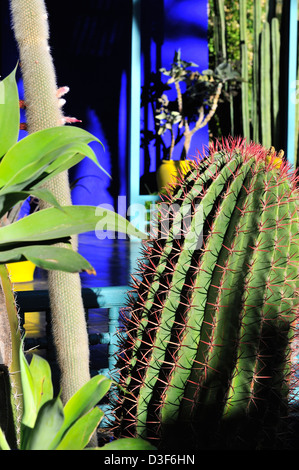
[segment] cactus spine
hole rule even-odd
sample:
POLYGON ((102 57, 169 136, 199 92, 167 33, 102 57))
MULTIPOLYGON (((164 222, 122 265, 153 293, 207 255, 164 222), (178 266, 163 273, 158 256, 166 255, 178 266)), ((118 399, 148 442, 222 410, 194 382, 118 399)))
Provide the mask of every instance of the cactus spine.
POLYGON ((162 203, 157 235, 145 247, 143 260, 140 265, 140 278, 135 280, 135 292, 129 302, 125 338, 121 343, 119 363, 120 381, 127 393, 120 397, 115 411, 118 435, 137 436, 155 440, 161 448, 183 449, 228 448, 260 448, 280 445, 282 417, 287 417, 288 409, 291 345, 297 313, 294 291, 298 285, 298 243, 295 236, 298 231, 298 193, 295 187, 295 176, 291 176, 289 167, 273 153, 256 144, 247 145, 245 141, 237 140, 212 148, 209 156, 198 162, 177 188, 167 204, 162 203))
MULTIPOLYGON (((57 95, 56 75, 48 42, 49 33, 46 7, 43 0, 10 0, 14 32, 19 48, 27 109, 27 122, 29 133, 43 129, 63 124, 63 116, 57 95)), ((51 306, 53 333, 61 374, 62 399, 65 403, 90 377, 89 370, 89 349, 85 315, 81 294, 81 286, 79 274, 73 274, 54 271, 49 273, 49 290, 51 306)), ((61 205, 71 205, 71 199, 67 173, 65 172, 49 181, 47 185, 61 205)))

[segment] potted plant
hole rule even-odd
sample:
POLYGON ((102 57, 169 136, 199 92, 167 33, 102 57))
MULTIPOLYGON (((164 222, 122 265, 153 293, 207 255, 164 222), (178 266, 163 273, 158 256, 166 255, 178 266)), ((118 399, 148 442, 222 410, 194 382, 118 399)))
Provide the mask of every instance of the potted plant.
POLYGON ((200 73, 193 68, 198 67, 195 63, 186 61, 181 59, 181 50, 175 51, 173 62, 169 70, 163 68, 159 70, 169 79, 163 84, 159 79, 153 81, 149 89, 148 99, 154 101, 154 108, 156 131, 154 136, 162 146, 163 157, 157 172, 157 183, 159 192, 169 184, 173 183, 179 175, 187 174, 193 162, 187 159, 192 139, 196 132, 208 124, 216 110, 226 82, 239 80, 239 75, 228 62, 222 63, 216 67, 215 72, 209 69, 200 73), (165 92, 173 90, 173 86, 175 90, 175 98, 171 100, 165 92), (176 151, 178 144, 183 140, 183 146, 179 156, 176 151))

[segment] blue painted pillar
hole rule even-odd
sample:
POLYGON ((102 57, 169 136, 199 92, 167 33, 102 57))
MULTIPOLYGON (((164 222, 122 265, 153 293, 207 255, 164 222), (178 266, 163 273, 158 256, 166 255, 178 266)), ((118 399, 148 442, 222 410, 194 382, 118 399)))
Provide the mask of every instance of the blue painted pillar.
MULTIPOLYGON (((141 115, 140 104, 141 82, 141 30, 140 26, 141 14, 141 0, 132 0, 132 18, 131 41, 131 77, 130 100, 130 120, 129 143, 129 178, 128 199, 129 209, 127 214, 133 224, 140 230, 146 232, 146 218, 145 201, 150 202, 153 206, 158 197, 154 195, 145 196, 140 194, 140 145, 141 141, 140 132, 140 121, 141 115)), ((133 240, 138 240, 133 237, 130 238, 133 240)))
POLYGON ((293 165, 295 165, 295 136, 296 114, 296 107, 297 63, 298 33, 297 28, 298 0, 290 0, 289 21, 289 46, 288 69, 288 97, 287 120, 287 160, 293 165))
POLYGON ((140 101, 141 79, 141 39, 140 24, 141 0, 132 0, 132 22, 131 45, 131 70, 130 123, 130 130, 129 171, 129 204, 131 205, 137 201, 139 196, 140 164, 140 101))

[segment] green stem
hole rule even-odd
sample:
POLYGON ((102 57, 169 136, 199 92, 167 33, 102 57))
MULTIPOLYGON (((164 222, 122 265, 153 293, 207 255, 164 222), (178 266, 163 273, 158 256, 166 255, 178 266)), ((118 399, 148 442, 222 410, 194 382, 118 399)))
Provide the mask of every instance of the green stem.
POLYGON ((265 22, 261 35, 261 91, 260 98, 261 116, 262 144, 263 145, 268 148, 272 145, 271 121, 271 89, 270 85, 271 81, 270 64, 270 30, 269 23, 265 22))
POLYGON ((240 10, 240 44, 241 52, 240 50, 241 60, 241 72, 243 81, 241 87, 242 110, 243 132, 243 137, 250 139, 249 111, 249 94, 248 71, 248 62, 247 39, 247 24, 246 20, 247 10, 247 4, 246 0, 240 0, 239 6, 240 10))
POLYGON ((259 47, 260 43, 261 23, 261 5, 259 1, 254 3, 253 8, 253 65, 252 88, 252 112, 251 119, 253 131, 253 141, 258 142, 260 141, 260 137, 259 124, 260 120, 259 101, 260 79, 259 74, 259 47))
MULTIPOLYGON (((19 352, 21 347, 21 335, 19 325, 19 320, 16 307, 14 295, 7 268, 5 264, 0 264, 0 324, 1 328, 0 337, 1 363, 4 368, 1 373, 5 383, 8 378, 8 372, 10 384, 7 384, 7 391, 5 391, 7 407, 11 409, 14 423, 14 427, 17 435, 12 437, 12 423, 7 424, 10 436, 10 443, 17 439, 18 442, 20 438, 20 424, 23 406, 22 391, 20 372, 19 352), (11 400, 8 399, 7 392, 11 396, 11 400), (9 404, 11 401, 11 407, 9 404)), ((4 387, 1 387, 2 394, 4 387)), ((2 428, 2 422, 0 425, 2 428)))
POLYGON ((279 109, 279 92, 280 60, 280 40, 279 21, 275 16, 271 22, 271 41, 272 63, 272 102, 273 124, 273 138, 272 145, 278 149, 280 145, 279 138, 279 115, 278 117, 279 109))

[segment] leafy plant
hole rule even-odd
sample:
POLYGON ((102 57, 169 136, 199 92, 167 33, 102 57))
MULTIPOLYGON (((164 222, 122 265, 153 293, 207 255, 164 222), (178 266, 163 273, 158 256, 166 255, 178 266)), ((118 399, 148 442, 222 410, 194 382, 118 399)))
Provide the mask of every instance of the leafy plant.
POLYGON ((181 59, 181 50, 175 51, 173 62, 169 70, 163 68, 159 70, 168 78, 165 84, 161 84, 157 79, 152 84, 149 91, 144 90, 144 99, 149 99, 156 102, 155 113, 157 136, 160 136, 160 141, 163 147, 163 153, 164 159, 172 159, 175 146, 183 139, 183 148, 180 159, 186 160, 193 136, 198 130, 206 126, 216 111, 220 97, 223 91, 224 84, 228 82, 235 82, 239 80, 239 74, 234 71, 229 63, 222 63, 214 70, 207 70, 200 73, 189 68, 192 67, 198 67, 195 63, 186 61, 181 59), (173 84, 176 94, 176 100, 170 100, 166 91, 171 89, 173 84), (166 141, 161 138, 170 132, 170 145, 166 146, 166 141))
MULTIPOLYGON (((14 71, 1 82, 5 98, 4 102, 0 107, 0 122, 5 122, 5 126, 0 129, 1 154, 0 163, 0 216, 5 223, 0 229, 0 361, 3 374, 3 381, 0 386, 0 394, 5 402, 10 402, 9 395, 17 397, 20 389, 18 352, 20 343, 20 334, 14 297, 5 264, 28 259, 43 269, 53 269, 71 273, 82 271, 95 272, 91 264, 72 248, 70 237, 75 234, 98 229, 107 229, 142 236, 126 219, 111 211, 90 206, 61 206, 51 192, 43 187, 44 182, 64 171, 87 156, 99 166, 95 155, 88 144, 93 140, 99 140, 82 129, 72 127, 57 127, 38 131, 18 141, 19 121, 19 101, 14 71), (48 202, 53 206, 42 210, 9 224, 9 213, 17 203, 26 199, 29 195, 33 195, 48 202)), ((14 412, 15 420, 19 421, 22 403, 20 401, 14 412)))
MULTIPOLYGON (((83 450, 88 445, 91 436, 97 429, 104 415, 98 404, 110 389, 112 381, 104 376, 100 375, 95 376, 75 393, 63 407, 60 396, 54 397, 50 366, 46 360, 37 354, 33 354, 30 364, 28 363, 21 346, 20 351, 20 372, 22 385, 23 411, 21 419, 21 431, 19 444, 17 448, 21 450, 83 450)), ((128 449, 133 450, 138 449, 151 450, 155 449, 151 444, 141 439, 121 439, 98 448, 100 450, 109 450, 109 448, 116 450, 128 449)), ((0 450, 12 450, 2 429, 0 427, 0 450)))

